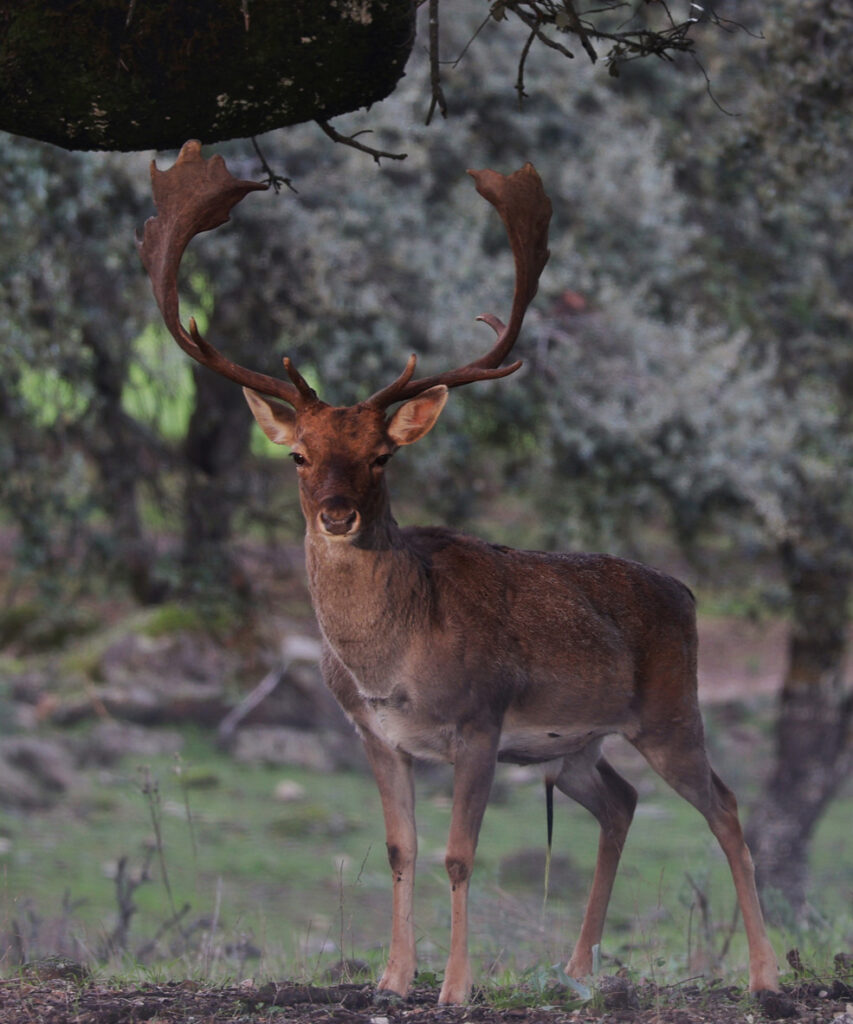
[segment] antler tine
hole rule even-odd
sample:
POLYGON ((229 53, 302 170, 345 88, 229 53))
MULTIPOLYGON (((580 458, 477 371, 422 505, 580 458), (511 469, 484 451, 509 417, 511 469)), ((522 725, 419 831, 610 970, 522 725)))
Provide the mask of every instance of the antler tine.
POLYGON ((515 268, 515 284, 512 308, 507 325, 492 314, 483 314, 476 319, 488 324, 498 334, 494 347, 482 357, 456 369, 413 380, 414 362, 412 357, 403 374, 392 384, 373 395, 367 402, 382 408, 413 397, 439 384, 452 388, 477 381, 501 378, 514 372, 522 365, 520 361, 501 366, 517 339, 527 308, 537 292, 539 278, 550 255, 547 245, 548 228, 553 207, 532 164, 528 163, 508 177, 487 169, 467 172, 474 178, 477 191, 496 208, 506 228, 514 256, 515 268))
POLYGON ((286 371, 299 392, 308 404, 317 400, 317 394, 295 367, 289 357, 284 356, 283 363, 286 371))
POLYGON ((406 367, 397 379, 385 388, 375 393, 367 402, 379 408, 385 408, 399 400, 398 394, 409 382, 413 376, 417 361, 417 356, 413 353, 409 357, 406 367))
POLYGON ((219 154, 205 160, 201 154, 201 144, 194 139, 184 144, 174 165, 168 171, 160 171, 152 160, 151 168, 152 190, 158 214, 145 222, 142 239, 137 236, 137 247, 152 284, 153 292, 167 328, 181 348, 194 359, 223 376, 263 394, 279 398, 299 409, 317 397, 301 376, 288 366, 288 372, 293 383, 245 368, 229 360, 202 337, 193 318, 188 333, 180 321, 177 280, 180 261, 187 246, 195 235, 228 222, 231 209, 251 191, 264 190, 269 186, 263 183, 233 178, 219 154))

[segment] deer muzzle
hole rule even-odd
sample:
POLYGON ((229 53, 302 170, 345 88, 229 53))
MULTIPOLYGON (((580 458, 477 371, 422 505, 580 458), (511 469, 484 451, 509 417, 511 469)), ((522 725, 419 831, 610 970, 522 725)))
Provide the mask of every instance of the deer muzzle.
POLYGON ((317 515, 317 520, 320 531, 328 536, 339 537, 344 537, 355 534, 361 526, 361 517, 359 511, 349 502, 344 499, 332 499, 324 503, 317 515))

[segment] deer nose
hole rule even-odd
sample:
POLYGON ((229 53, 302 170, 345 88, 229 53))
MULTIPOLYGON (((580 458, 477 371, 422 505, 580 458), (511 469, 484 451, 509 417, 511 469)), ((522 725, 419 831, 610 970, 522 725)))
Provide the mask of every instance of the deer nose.
POLYGON ((357 531, 360 524, 360 513, 348 504, 344 506, 337 504, 328 506, 319 512, 318 517, 321 529, 325 533, 332 536, 346 536, 357 531))

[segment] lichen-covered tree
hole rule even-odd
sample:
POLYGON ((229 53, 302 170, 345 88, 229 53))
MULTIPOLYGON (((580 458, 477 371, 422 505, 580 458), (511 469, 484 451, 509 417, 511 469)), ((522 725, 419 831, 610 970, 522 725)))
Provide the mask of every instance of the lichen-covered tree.
MULTIPOLYGON (((396 89, 413 48, 417 29, 417 0, 289 0, 208 0, 204 3, 175 0, 151 4, 122 0, 95 0, 70 6, 65 0, 0 0, 0 129, 73 149, 127 150, 176 148, 192 136, 211 142, 250 136, 307 121, 318 121, 333 138, 341 138, 329 119, 370 106, 396 89)), ((569 60, 582 51, 585 60, 605 62, 615 75, 623 64, 644 57, 670 58, 675 53, 692 52, 699 7, 695 5, 678 18, 660 1, 627 15, 621 0, 604 0, 589 11, 578 11, 573 0, 503 0, 462 5, 428 0, 428 16, 420 19, 423 47, 430 51, 430 75, 421 85, 432 111, 446 112, 439 30, 440 16, 474 22, 469 41, 479 34, 475 23, 518 24, 524 31, 508 81, 522 97, 528 68, 545 48, 569 60)), ((720 23, 709 7, 700 20, 720 23)))

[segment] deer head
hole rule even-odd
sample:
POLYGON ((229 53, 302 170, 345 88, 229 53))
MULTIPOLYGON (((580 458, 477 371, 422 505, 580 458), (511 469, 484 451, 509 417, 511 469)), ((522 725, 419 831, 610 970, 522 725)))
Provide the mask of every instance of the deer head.
POLYGON ((415 380, 416 357, 412 354, 403 373, 392 383, 355 406, 340 408, 323 403, 288 359, 284 358, 287 379, 281 379, 241 367, 227 359, 201 336, 192 318, 187 332, 180 321, 177 282, 180 259, 193 236, 228 221, 231 209, 249 192, 265 188, 263 184, 233 178, 219 155, 204 160, 198 141, 186 142, 174 166, 163 173, 152 163, 152 186, 158 215, 148 220, 138 246, 165 323, 179 345, 197 361, 241 385, 253 414, 270 441, 290 447, 298 468, 300 496, 309 531, 329 539, 364 540, 372 529, 380 528, 388 509, 382 467, 400 446, 419 440, 433 427, 446 401, 448 389, 479 381, 504 377, 520 368, 521 361, 503 365, 518 336, 527 306, 536 294, 539 276, 548 259, 547 234, 552 207, 531 164, 507 177, 489 170, 470 171, 479 193, 495 206, 506 227, 515 260, 516 280, 511 314, 506 324, 490 313, 478 317, 496 332, 496 343, 486 354, 466 365, 415 380))

